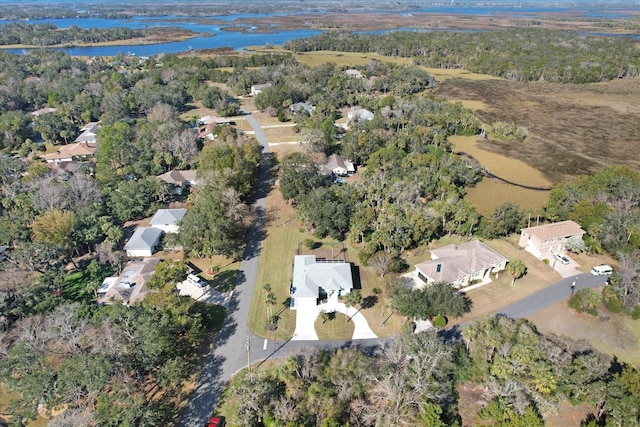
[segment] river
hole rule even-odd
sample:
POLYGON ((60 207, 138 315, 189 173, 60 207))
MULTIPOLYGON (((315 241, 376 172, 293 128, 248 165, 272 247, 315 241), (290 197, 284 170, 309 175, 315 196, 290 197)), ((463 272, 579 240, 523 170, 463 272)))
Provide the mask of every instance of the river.
MULTIPOLYGON (((67 28, 73 25, 82 28, 106 28, 123 27, 137 29, 155 27, 178 27, 206 34, 182 41, 153 44, 52 48, 73 56, 114 56, 120 53, 142 56, 150 56, 161 53, 174 53, 187 51, 229 47, 238 50, 248 46, 281 45, 290 40, 320 34, 320 30, 301 29, 297 30, 279 30, 276 26, 271 33, 255 32, 236 22, 240 19, 269 16, 284 16, 288 13, 252 14, 245 13, 232 15, 219 15, 208 17, 188 17, 180 16, 148 17, 138 16, 127 19, 78 18, 33 20, 29 23, 51 23, 60 28, 67 28), (230 31, 228 27, 239 26, 245 31, 230 31)), ((452 4, 421 7, 411 11, 367 10, 366 13, 396 13, 400 15, 415 13, 431 13, 473 15, 502 15, 517 17, 526 16, 530 14, 576 12, 576 6, 481 6, 458 6, 452 4)), ((623 16, 614 10, 601 10, 592 6, 579 10, 581 14, 592 18, 605 16, 611 18, 623 16)), ((18 54, 26 53, 27 49, 5 49, 5 51, 18 54)), ((11 22, 16 21, 0 21, 0 25, 11 22)), ((373 31, 365 33, 381 33, 384 31, 373 31)), ((402 27, 394 30, 410 30, 402 27)), ((296 14, 304 14, 310 12, 296 12, 296 14)), ((353 12, 362 13, 361 9, 353 12)))

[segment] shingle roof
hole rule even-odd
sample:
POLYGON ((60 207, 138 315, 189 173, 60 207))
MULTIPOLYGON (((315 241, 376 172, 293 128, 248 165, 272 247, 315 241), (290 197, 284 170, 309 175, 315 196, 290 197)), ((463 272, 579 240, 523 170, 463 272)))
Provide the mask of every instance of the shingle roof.
POLYGON ((416 268, 426 276, 431 278, 435 281, 453 282, 467 275, 472 274, 477 271, 488 269, 506 259, 502 256, 478 240, 459 245, 450 245, 437 249, 432 250, 431 252, 435 259, 416 265, 416 268))
POLYGON ((159 209, 154 215, 150 221, 150 225, 171 225, 176 224, 181 221, 185 214, 187 210, 183 208, 178 209, 159 209))
POLYGON ((97 133, 101 126, 97 123, 88 123, 85 127, 80 130, 84 131, 76 138, 76 142, 97 142, 97 133))
POLYGON ((323 288, 326 292, 352 289, 353 285, 350 264, 345 262, 319 262, 314 255, 297 255, 294 259, 294 263, 293 280, 292 285, 293 289, 292 298, 309 297, 317 298, 319 294, 319 287, 323 288))
POLYGON ((156 177, 159 179, 170 184, 181 185, 185 182, 192 182, 196 180, 196 170, 172 170, 156 177))
POLYGON ((138 227, 132 236, 127 243, 124 248, 126 250, 144 250, 153 248, 158 242, 163 232, 159 229, 151 227, 138 227))
POLYGON ((572 236, 586 233, 580 226, 580 225, 570 220, 560 222, 525 228, 521 230, 527 234, 535 236, 542 240, 547 240, 562 237, 572 236))
POLYGON ((52 153, 44 155, 45 159, 50 160, 80 156, 90 156, 94 154, 96 150, 95 144, 90 145, 87 143, 73 143, 66 145, 60 146, 59 150, 55 153, 52 153))

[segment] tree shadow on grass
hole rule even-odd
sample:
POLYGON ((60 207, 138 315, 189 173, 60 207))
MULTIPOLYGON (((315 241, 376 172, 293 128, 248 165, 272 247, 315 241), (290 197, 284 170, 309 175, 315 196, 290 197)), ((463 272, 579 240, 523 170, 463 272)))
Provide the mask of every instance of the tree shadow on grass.
POLYGON ((366 309, 374 307, 377 303, 379 299, 377 295, 371 295, 364 298, 363 299, 361 303, 361 309, 366 309))
POLYGON ((237 270, 228 270, 221 272, 214 277, 211 282, 212 286, 217 290, 221 292, 228 292, 234 290, 238 283, 244 282, 245 278, 244 272, 237 270))

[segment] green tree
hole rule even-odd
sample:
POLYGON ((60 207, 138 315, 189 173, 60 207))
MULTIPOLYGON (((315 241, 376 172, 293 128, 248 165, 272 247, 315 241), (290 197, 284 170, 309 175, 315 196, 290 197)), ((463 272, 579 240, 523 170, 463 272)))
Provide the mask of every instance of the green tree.
POLYGON ((280 164, 280 190, 283 196, 287 200, 292 200, 296 201, 308 194, 314 189, 324 186, 326 182, 325 178, 320 174, 318 167, 309 156, 298 152, 294 152, 284 157, 280 164))
MULTIPOLYGON (((362 296, 360 290, 353 290, 353 288, 350 292, 342 296, 342 300, 348 310, 350 307, 354 307, 361 302, 362 298, 362 296)), ((347 323, 350 319, 350 318, 347 314, 346 319, 347 323)))
POLYGON ((520 278, 526 274, 527 268, 523 261, 518 259, 514 259, 509 262, 506 267, 507 272, 511 275, 513 279, 511 285, 513 286, 516 280, 520 278))

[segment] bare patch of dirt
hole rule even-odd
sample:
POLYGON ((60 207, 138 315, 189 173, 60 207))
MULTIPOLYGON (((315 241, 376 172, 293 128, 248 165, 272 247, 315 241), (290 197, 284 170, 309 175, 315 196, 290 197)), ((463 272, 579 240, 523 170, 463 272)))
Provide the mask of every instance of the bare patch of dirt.
POLYGON ((545 425, 548 427, 559 427, 580 426, 581 421, 585 420, 589 414, 595 412, 596 408, 586 404, 583 404, 575 406, 566 401, 557 406, 555 414, 544 414, 545 425))
POLYGON ((482 399, 484 388, 481 386, 472 382, 468 382, 461 384, 456 388, 459 396, 458 405, 458 411, 462 420, 462 427, 471 427, 475 425, 475 418, 482 409, 483 408, 482 399))

